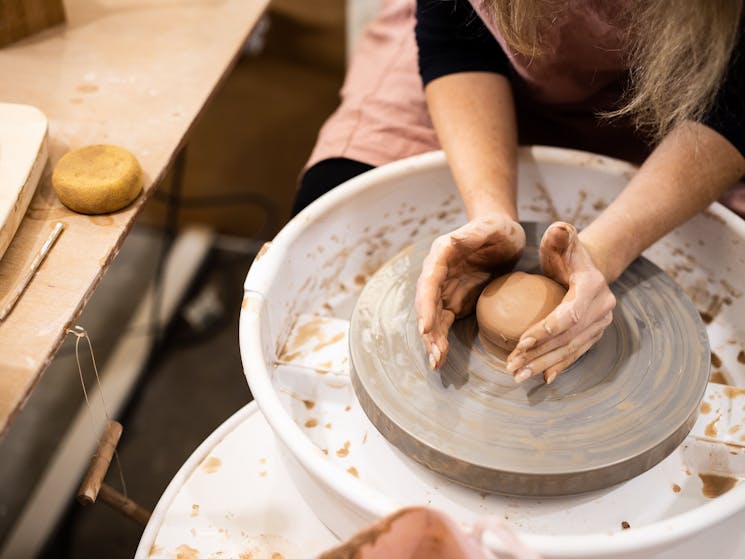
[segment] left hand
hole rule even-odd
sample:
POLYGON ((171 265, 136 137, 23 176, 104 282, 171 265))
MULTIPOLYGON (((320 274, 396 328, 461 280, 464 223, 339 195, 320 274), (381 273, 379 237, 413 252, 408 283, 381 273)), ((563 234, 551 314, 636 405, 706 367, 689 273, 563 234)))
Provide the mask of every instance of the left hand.
POLYGON ((545 275, 565 286, 568 290, 562 302, 542 321, 528 328, 521 337, 516 348, 508 357, 507 368, 518 383, 541 373, 549 385, 562 372, 592 347, 601 337, 605 329, 611 322, 616 300, 604 276, 595 264, 588 250, 582 243, 575 228, 567 223, 555 221, 544 234, 540 248, 541 264, 545 275))

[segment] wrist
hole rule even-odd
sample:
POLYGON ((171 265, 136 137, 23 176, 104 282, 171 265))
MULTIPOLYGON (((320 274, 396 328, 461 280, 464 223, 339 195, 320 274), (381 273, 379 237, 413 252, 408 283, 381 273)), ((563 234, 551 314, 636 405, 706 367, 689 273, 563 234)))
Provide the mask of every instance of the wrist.
POLYGON ((516 222, 518 221, 518 214, 516 206, 513 200, 507 199, 499 199, 492 196, 464 199, 464 203, 469 220, 489 216, 502 216, 516 222))
POLYGON ((582 231, 579 235, 579 240, 588 252, 594 264, 602 274, 609 285, 614 281, 623 273, 629 262, 627 262, 623 255, 623 250, 616 250, 603 244, 589 235, 584 235, 582 231))

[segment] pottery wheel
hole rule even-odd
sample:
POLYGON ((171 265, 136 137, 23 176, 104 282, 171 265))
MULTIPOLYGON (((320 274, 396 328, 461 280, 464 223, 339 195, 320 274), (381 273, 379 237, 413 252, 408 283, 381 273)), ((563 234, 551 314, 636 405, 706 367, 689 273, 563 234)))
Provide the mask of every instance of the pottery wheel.
MULTIPOLYGON (((564 495, 604 488, 640 474, 658 463, 677 447, 693 426, 709 377, 710 352, 704 325, 690 300, 672 279, 645 258, 638 258, 611 287, 618 300, 613 320, 598 344, 548 386, 540 376, 517 385, 504 370, 504 362, 488 353, 480 342, 474 315, 456 322, 450 332, 450 353, 441 371, 430 371, 423 344, 418 334, 413 304, 416 280, 432 239, 413 245, 382 267, 364 287, 351 318, 350 337, 353 385, 364 411, 383 436, 410 458, 458 483, 483 491, 530 496, 564 495)), ((525 224, 528 248, 517 269, 538 271, 537 245, 546 226, 525 224)))

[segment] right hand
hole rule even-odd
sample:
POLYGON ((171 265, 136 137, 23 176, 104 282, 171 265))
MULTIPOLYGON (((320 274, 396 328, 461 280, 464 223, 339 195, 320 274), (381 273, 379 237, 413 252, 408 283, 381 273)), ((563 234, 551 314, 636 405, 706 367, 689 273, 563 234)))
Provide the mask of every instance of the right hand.
POLYGON ((449 349, 448 333, 453 321, 471 313, 483 288, 495 274, 509 271, 520 258, 525 246, 525 233, 520 224, 505 214, 491 213, 479 216, 451 233, 440 236, 433 242, 430 252, 424 260, 416 288, 415 308, 418 319, 418 329, 428 353, 430 366, 434 369, 439 368, 445 361, 449 349))

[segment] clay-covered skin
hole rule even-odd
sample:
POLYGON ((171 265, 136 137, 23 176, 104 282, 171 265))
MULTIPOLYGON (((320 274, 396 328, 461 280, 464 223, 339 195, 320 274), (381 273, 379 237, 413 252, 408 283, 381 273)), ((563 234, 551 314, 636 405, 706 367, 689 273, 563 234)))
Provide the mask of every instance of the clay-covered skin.
MULTIPOLYGON (((496 278, 485 287, 477 302, 476 313, 480 337, 508 353, 514 349, 521 336, 529 327, 545 318, 562 300, 566 293, 565 288, 549 278, 542 275, 514 272, 496 278)), ((486 348, 492 350, 488 344, 484 344, 486 348)))

